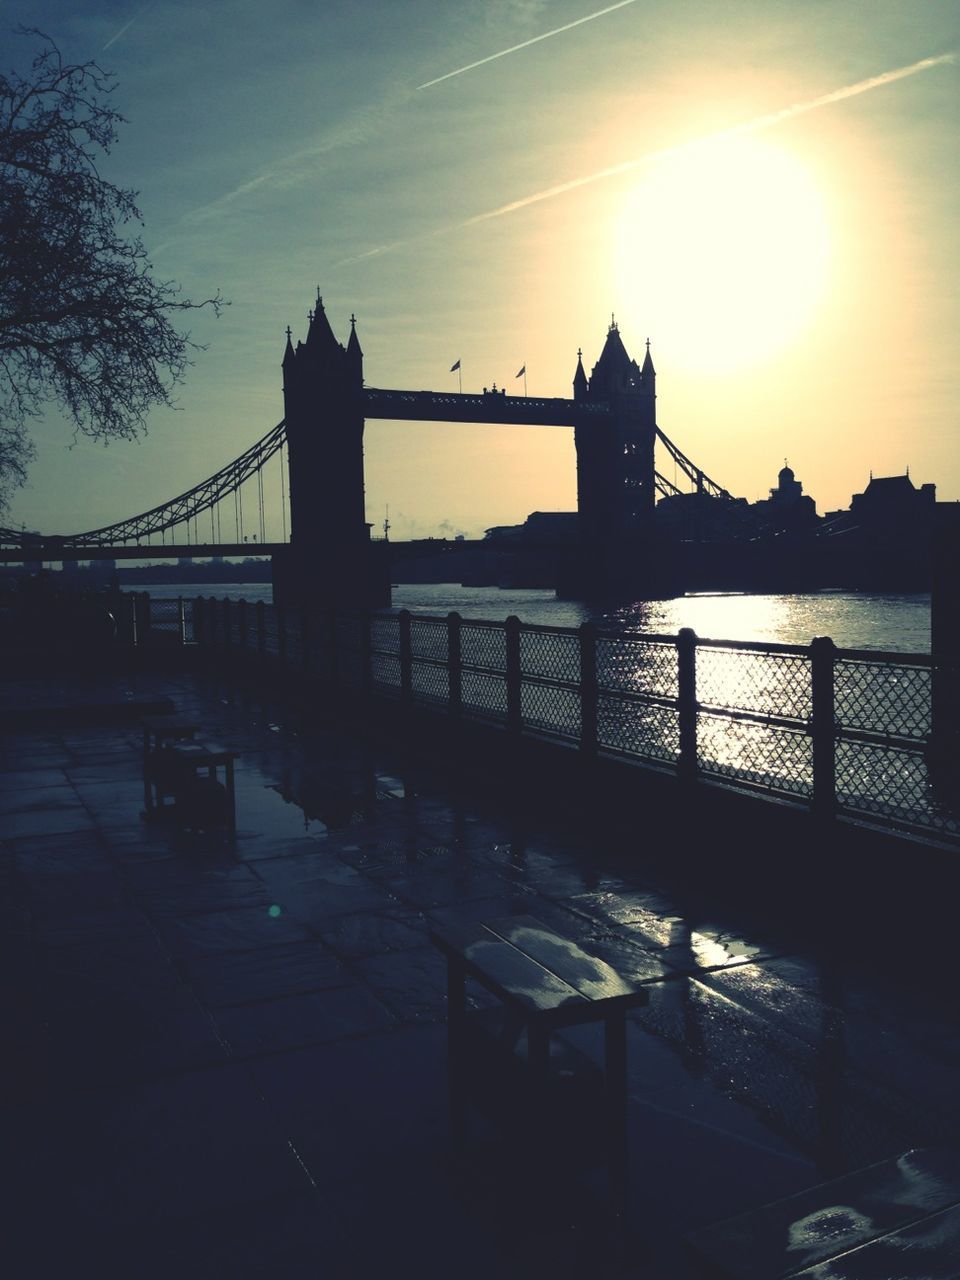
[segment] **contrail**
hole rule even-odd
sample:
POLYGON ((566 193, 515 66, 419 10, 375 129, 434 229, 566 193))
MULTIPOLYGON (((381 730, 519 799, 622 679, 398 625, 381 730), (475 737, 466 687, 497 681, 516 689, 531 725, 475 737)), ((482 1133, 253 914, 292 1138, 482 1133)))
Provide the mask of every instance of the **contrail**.
POLYGON ((425 89, 526 48, 537 43, 568 31, 583 24, 637 2, 637 0, 618 0, 618 2, 607 7, 527 40, 478 60, 460 68, 444 74, 417 86, 417 91, 425 89))
POLYGON ((878 88, 938 66, 956 62, 956 53, 950 52, 922 59, 908 65, 885 72, 803 102, 799 102, 705 136, 648 153, 589 174, 560 183, 462 220, 413 237, 388 243, 341 260, 332 266, 337 267, 352 265, 412 244, 421 242, 502 216, 608 178, 637 169, 664 157, 681 153, 718 140, 762 131, 790 119, 878 88))
POLYGON ((115 42, 121 38, 134 23, 139 18, 152 6, 148 5, 136 13, 102 46, 102 51, 109 49, 115 42))
POLYGON ((473 216, 456 225, 464 227, 508 214, 534 204, 613 176, 634 170, 654 161, 719 140, 762 131, 790 119, 889 84, 943 64, 953 63, 957 58, 954 52, 920 59, 916 62, 857 82, 807 101, 794 104, 691 141, 660 149, 606 168, 550 187, 473 216))

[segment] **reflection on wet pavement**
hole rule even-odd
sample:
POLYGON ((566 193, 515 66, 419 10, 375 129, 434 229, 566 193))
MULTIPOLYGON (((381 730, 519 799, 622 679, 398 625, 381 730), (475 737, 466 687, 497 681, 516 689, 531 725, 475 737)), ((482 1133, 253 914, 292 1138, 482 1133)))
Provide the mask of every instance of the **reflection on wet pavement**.
MULTIPOLYGON (((697 1274, 677 1243, 684 1232, 913 1146, 960 1139, 960 1029, 953 1011, 905 966, 876 973, 868 950, 821 947, 815 923, 802 945, 755 912, 733 916, 648 867, 627 839, 598 856, 589 821, 561 830, 486 793, 455 790, 383 748, 301 720, 297 712, 183 676, 143 680, 205 726, 203 735, 237 751, 237 847, 141 822, 140 731, 132 725, 10 734, 3 743, 0 882, 9 1041, 5 1128, 22 1143, 14 1208, 29 1227, 37 1204, 94 1248, 137 1248, 141 1275, 212 1275, 226 1254, 215 1223, 249 1215, 250 1257, 230 1275, 300 1276, 328 1248, 357 1250, 358 1268, 330 1274, 376 1275, 399 1250, 416 1248, 446 1214, 477 1247, 420 1265, 420 1275, 571 1275, 590 1266, 576 1249, 556 1249, 558 1212, 567 1230, 584 1210, 581 1201, 535 1204, 523 1224, 496 1186, 445 1170, 445 969, 428 936, 431 927, 532 916, 650 990, 650 1003, 630 1015, 630 1116, 635 1230, 647 1258, 663 1254, 670 1277, 697 1274), (271 1267, 270 1209, 296 1229, 271 1267), (361 1209, 392 1224, 379 1243, 364 1229, 361 1209), (432 1206, 401 1193, 411 1180, 431 1189, 432 1206), (167 1241, 152 1260, 143 1245, 160 1223, 167 1241)), ((39 1245, 31 1227, 20 1244, 40 1251, 36 1275, 52 1274, 63 1260, 56 1239, 39 1245)), ((795 1230, 843 1233, 840 1208, 795 1230)), ((591 1030, 579 1034, 586 1052, 599 1049, 591 1030)), ((601 966, 583 981, 608 981, 601 966)))

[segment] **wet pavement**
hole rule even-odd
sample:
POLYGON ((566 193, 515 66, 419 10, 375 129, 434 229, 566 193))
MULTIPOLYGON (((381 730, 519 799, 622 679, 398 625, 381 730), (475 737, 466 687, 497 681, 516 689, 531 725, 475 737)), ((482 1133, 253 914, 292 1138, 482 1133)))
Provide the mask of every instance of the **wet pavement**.
MULTIPOLYGON (((0 905, 5 1044, 6 1275, 185 1277, 574 1276, 700 1276, 682 1241, 688 1232, 914 1146, 960 1141, 960 1028, 953 985, 912 962, 912 918, 899 936, 836 938, 816 918, 788 929, 755 909, 734 910, 645 859, 643 833, 613 835, 589 815, 560 823, 465 779, 456 785, 426 764, 213 678, 184 674, 26 687, 4 699, 44 713, 0 738, 0 905), (480 1121, 465 1156, 455 1160, 446 1141, 445 963, 427 935, 434 925, 494 919, 531 914, 649 988, 650 1001, 628 1019, 631 1222, 623 1240, 604 1218, 602 1171, 536 1169, 480 1121), (142 740, 130 696, 168 700, 203 727, 198 737, 237 750, 237 844, 143 821, 142 740), (83 702, 115 705, 92 724, 56 712, 83 702)), ((597 1033, 588 1027, 568 1037, 599 1058, 597 1033)))

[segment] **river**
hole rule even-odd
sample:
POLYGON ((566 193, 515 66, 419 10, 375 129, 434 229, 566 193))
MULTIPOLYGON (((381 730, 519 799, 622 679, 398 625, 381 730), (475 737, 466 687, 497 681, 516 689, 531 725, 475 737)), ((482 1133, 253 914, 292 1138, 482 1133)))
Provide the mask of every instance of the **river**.
MULTIPOLYGON (((928 594, 892 594, 833 591, 778 595, 720 593, 688 595, 671 600, 639 602, 598 614, 579 602, 558 600, 550 590, 463 587, 456 584, 401 584, 393 589, 393 608, 441 617, 454 610, 465 617, 499 621, 512 614, 529 624, 574 627, 591 617, 606 627, 672 635, 682 627, 691 627, 701 638, 806 644, 816 636, 830 636, 839 648, 927 654, 930 648, 930 598, 928 594)), ((269 583, 185 583, 177 584, 149 584, 143 588, 156 598, 211 596, 270 602, 273 593, 269 583)))

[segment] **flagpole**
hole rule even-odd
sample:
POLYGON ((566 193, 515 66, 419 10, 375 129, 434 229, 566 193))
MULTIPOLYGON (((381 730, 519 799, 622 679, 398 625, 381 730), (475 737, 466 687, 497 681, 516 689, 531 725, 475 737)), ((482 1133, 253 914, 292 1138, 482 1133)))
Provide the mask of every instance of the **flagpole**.
POLYGON ((462 367, 458 361, 458 383, 459 391, 462 395, 462 367))
POLYGON ((527 396, 527 377, 525 363, 524 365, 524 393, 525 399, 527 396))

